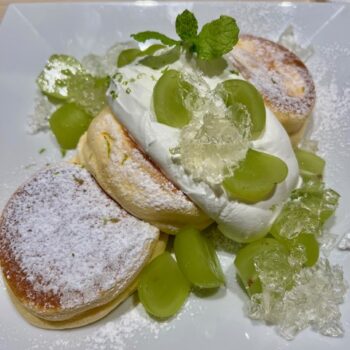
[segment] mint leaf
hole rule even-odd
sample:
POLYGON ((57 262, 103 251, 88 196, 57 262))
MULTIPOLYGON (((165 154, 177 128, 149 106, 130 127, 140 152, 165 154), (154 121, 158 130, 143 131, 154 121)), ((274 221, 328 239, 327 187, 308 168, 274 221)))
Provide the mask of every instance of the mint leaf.
POLYGON ((159 69, 178 60, 180 56, 180 48, 179 46, 175 46, 175 47, 171 49, 163 54, 155 56, 148 56, 138 62, 153 69, 159 69))
POLYGON ((153 55, 155 52, 161 49, 162 49, 166 47, 163 45, 157 44, 153 44, 155 45, 152 45, 143 51, 142 52, 141 56, 153 55))
POLYGON ((197 51, 198 56, 200 59, 207 60, 220 57, 226 53, 230 52, 238 40, 239 29, 237 25, 235 20, 231 17, 227 16, 220 16, 220 18, 209 23, 203 26, 201 31, 195 44, 195 51, 197 51))
POLYGON ((146 50, 142 51, 138 49, 133 48, 124 50, 119 54, 117 62, 117 67, 120 68, 131 63, 137 58, 142 56, 151 55, 155 53, 156 51, 161 49, 165 47, 165 46, 158 44, 154 44, 147 48, 146 50))
POLYGON ((140 42, 144 42, 151 39, 158 40, 164 44, 165 45, 171 46, 179 44, 179 43, 180 42, 170 38, 165 35, 158 32, 152 31, 144 31, 146 32, 141 32, 134 34, 131 35, 136 41, 140 42))
POLYGON ((119 54, 117 62, 117 67, 120 68, 134 61, 140 55, 141 51, 141 50, 134 48, 130 48, 132 49, 128 49, 124 50, 119 54))
POLYGON ((181 13, 181 14, 177 16, 176 21, 176 31, 178 35, 183 41, 187 41, 191 39, 194 39, 197 35, 198 27, 198 23, 196 18, 193 13, 186 9, 186 10, 181 13))

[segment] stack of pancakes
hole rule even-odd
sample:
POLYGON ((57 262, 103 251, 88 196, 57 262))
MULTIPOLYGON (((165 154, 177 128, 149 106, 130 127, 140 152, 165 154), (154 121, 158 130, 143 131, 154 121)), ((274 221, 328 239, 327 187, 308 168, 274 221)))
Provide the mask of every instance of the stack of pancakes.
MULTIPOLYGON (((92 122, 88 131, 81 139, 78 146, 77 164, 61 163, 41 170, 15 192, 5 208, 0 219, 0 263, 10 296, 19 311, 30 323, 43 328, 71 328, 86 325, 103 317, 118 305, 136 289, 137 277, 144 266, 154 257, 165 250, 167 236, 159 232, 174 233, 180 228, 189 225, 203 229, 213 221, 204 213, 164 176, 162 172, 144 155, 108 107, 92 122)), ((300 138, 315 102, 315 87, 306 66, 292 53, 283 47, 268 40, 247 35, 243 35, 229 57, 243 76, 254 84, 261 93, 267 106, 274 112, 295 142, 300 138)))

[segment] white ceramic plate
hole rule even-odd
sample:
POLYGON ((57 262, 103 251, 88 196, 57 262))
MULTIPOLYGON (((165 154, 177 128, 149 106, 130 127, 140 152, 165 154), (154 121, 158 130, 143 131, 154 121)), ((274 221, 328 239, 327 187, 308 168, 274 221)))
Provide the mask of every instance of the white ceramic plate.
MULTIPOLYGON (((130 33, 148 29, 158 30, 173 35, 176 15, 186 7, 194 11, 202 23, 223 14, 235 16, 242 31, 260 35, 276 40, 289 23, 294 26, 298 40, 303 45, 312 44, 316 53, 308 62, 317 85, 318 103, 314 117, 313 134, 320 142, 320 150, 327 160, 326 181, 342 195, 340 207, 331 229, 334 234, 344 234, 350 227, 350 218, 348 211, 350 204, 350 115, 349 111, 350 101, 350 43, 348 39, 350 7, 340 4, 242 3, 159 3, 150 1, 131 3, 50 4, 20 5, 10 6, 0 28, 0 209, 19 184, 39 167, 48 162, 60 159, 60 155, 49 134, 29 135, 26 131, 28 116, 32 111, 36 88, 35 79, 51 53, 68 53, 79 58, 91 52, 101 53, 116 42, 128 39, 130 33), (47 150, 42 154, 37 153, 43 146, 47 150)), ((227 290, 206 298, 192 296, 180 314, 175 319, 160 324, 150 319, 140 307, 133 309, 133 299, 129 300, 103 320, 82 329, 58 332, 41 330, 28 325, 17 313, 10 301, 0 277, 0 350, 27 349, 174 349, 305 349, 311 347, 319 349, 345 349, 350 347, 350 299, 341 306, 345 336, 341 338, 331 339, 307 330, 290 343, 278 336, 274 328, 253 322, 243 315, 244 296, 235 282, 231 256, 222 252, 221 256, 226 265, 226 273, 229 278, 227 290)), ((350 252, 341 252, 335 248, 330 257, 331 261, 339 263, 344 266, 345 277, 350 281, 350 252)))

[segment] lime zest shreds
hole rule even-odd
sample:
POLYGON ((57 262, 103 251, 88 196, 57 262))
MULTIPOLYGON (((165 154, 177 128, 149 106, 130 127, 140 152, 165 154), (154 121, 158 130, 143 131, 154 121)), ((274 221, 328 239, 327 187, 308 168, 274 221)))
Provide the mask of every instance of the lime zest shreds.
POLYGON ((114 141, 110 134, 107 132, 102 132, 101 134, 105 141, 107 153, 108 160, 110 158, 111 152, 111 143, 114 141))
POLYGON ((68 89, 67 85, 71 77, 78 73, 84 71, 79 61, 72 56, 64 55, 57 55, 55 54, 50 57, 42 72, 40 74, 37 79, 37 83, 40 90, 45 94, 52 97, 63 100, 67 99, 68 95, 68 89))

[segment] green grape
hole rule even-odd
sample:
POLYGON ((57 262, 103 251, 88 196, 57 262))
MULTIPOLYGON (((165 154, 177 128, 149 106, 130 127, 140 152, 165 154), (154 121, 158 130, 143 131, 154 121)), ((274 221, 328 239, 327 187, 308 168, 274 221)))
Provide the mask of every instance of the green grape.
POLYGON ((72 76, 78 73, 84 71, 79 61, 74 58, 74 57, 66 55, 52 55, 49 59, 43 71, 42 71, 37 79, 38 86, 42 93, 46 94, 48 96, 56 99, 63 100, 67 99, 68 95, 68 90, 67 85, 72 76))
POLYGON ((167 318, 172 316, 177 313, 184 303, 190 291, 190 284, 184 276, 175 261, 167 251, 154 259, 144 268, 140 275, 138 286, 138 294, 141 302, 147 311, 154 316, 161 318, 167 318))
POLYGON ((247 109, 249 113, 251 120, 252 125, 251 128, 252 137, 257 138, 265 128, 266 116, 266 112, 263 100, 260 94, 254 86, 248 82, 243 80, 235 79, 230 79, 232 80, 227 80, 222 83, 218 84, 217 89, 222 96, 227 107, 229 107, 235 104, 240 104, 244 105, 247 109))
POLYGON ((254 203, 265 199, 273 193, 277 183, 283 182, 288 173, 288 167, 282 160, 274 156, 264 153, 249 149, 246 156, 245 160, 242 161, 231 177, 226 178, 223 182, 223 186, 231 197, 248 203, 254 203))
POLYGON ((320 157, 313 153, 300 149, 296 149, 295 152, 296 157, 298 161, 299 166, 301 175, 316 175, 322 177, 325 165, 325 161, 320 157))
POLYGON ((164 48, 164 46, 159 44, 155 44, 147 48, 146 50, 142 51, 139 49, 133 48, 124 50, 119 54, 117 62, 117 67, 120 68, 131 63, 137 58, 143 56, 152 55, 157 51, 163 48, 164 48))
MULTIPOLYGON (((247 245, 240 249, 237 254, 234 263, 237 269, 237 273, 249 295, 262 292, 263 286, 262 281, 267 284, 281 277, 281 274, 285 274, 285 277, 289 277, 289 267, 287 262, 288 256, 288 252, 284 245, 280 243, 276 240, 271 238, 263 238, 247 245), (259 278, 263 276, 263 280, 259 278)), ((281 282, 285 285, 290 285, 290 280, 284 280, 283 276, 281 282)))
POLYGON ((94 77, 89 74, 77 74, 69 80, 67 84, 69 101, 77 104, 89 114, 95 117, 106 105, 106 92, 109 86, 109 77, 94 77))
POLYGON ((92 119, 91 115, 88 114, 74 103, 66 103, 57 109, 51 116, 49 122, 51 129, 55 136, 58 142, 62 149, 72 149, 76 148, 76 146, 81 136, 87 129, 92 119))
POLYGON ((209 240, 199 232, 201 231, 191 228, 184 228, 179 231, 175 237, 174 248, 175 253, 178 264, 181 270, 188 280, 195 286, 201 288, 217 288, 225 282, 224 275, 219 261, 214 248, 209 240))
POLYGON ((158 122, 174 127, 180 128, 188 124, 191 118, 191 114, 185 107, 183 102, 184 96, 193 90, 193 87, 187 82, 182 79, 180 72, 173 70, 166 70, 157 82, 153 91, 153 103, 156 116, 158 122))

